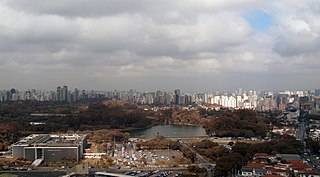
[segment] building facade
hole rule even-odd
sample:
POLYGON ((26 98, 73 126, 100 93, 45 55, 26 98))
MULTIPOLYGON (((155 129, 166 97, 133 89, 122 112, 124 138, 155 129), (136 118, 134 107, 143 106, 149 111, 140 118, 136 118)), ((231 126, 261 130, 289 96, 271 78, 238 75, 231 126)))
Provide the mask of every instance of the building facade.
POLYGON ((87 136, 85 135, 71 134, 73 135, 61 134, 33 134, 19 141, 12 145, 12 153, 14 158, 22 158, 33 161, 34 160, 40 159, 45 162, 64 162, 69 161, 78 162, 82 158, 84 150, 87 146, 87 136))

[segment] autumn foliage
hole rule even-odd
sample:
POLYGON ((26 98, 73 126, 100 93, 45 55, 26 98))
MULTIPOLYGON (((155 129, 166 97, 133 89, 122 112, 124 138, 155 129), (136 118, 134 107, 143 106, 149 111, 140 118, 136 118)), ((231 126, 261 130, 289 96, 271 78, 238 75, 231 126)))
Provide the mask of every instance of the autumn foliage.
POLYGON ((267 124, 265 122, 257 113, 256 111, 250 110, 236 110, 238 111, 230 112, 226 112, 220 116, 219 117, 211 118, 211 120, 205 125, 204 126, 208 135, 213 135, 221 137, 256 137, 258 136, 265 137, 268 130, 267 124))
POLYGON ((6 150, 9 145, 18 139, 18 134, 17 129, 14 125, 7 123, 0 122, 0 150, 6 150))

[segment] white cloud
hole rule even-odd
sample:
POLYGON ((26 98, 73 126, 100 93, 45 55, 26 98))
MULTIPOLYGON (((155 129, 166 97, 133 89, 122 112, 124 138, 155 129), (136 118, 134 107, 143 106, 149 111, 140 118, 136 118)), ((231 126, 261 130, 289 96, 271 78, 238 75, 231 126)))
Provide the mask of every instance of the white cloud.
MULTIPOLYGON (((80 0, 69 0, 61 2, 45 0, 37 0, 32 3, 22 0, 7 0, 0 2, 0 75, 0 79, 4 88, 14 86, 28 88, 34 86, 53 88, 61 83, 71 85, 81 85, 85 87, 89 82, 91 87, 98 87, 126 89, 137 86, 142 87, 158 86, 168 89, 181 86, 188 86, 190 90, 196 87, 186 83, 194 82, 206 84, 204 89, 214 89, 217 85, 221 88, 232 90, 238 84, 249 83, 248 87, 261 89, 262 83, 285 75, 285 86, 300 87, 300 82, 290 82, 300 70, 299 76, 304 78, 304 84, 310 80, 310 86, 314 86, 314 78, 309 74, 319 72, 318 64, 320 41, 319 35, 320 31, 320 2, 315 0, 301 1, 297 0, 269 1, 262 2, 257 0, 234 0, 226 1, 166 0, 157 2, 146 0, 133 1, 129 0, 92 1, 80 0), (272 18, 273 22, 269 29, 264 32, 254 30, 243 16, 252 11, 264 11, 272 18), (32 77, 32 85, 25 82, 32 77), (7 79, 8 72, 14 79, 7 79), (169 84, 157 84, 161 81, 169 84), (233 80, 232 86, 228 80, 233 80), (49 83, 45 85, 36 83, 49 83)), ((270 83, 270 88, 282 89, 281 81, 279 80, 274 84, 270 83)), ((307 84, 303 87, 309 88, 307 84)))

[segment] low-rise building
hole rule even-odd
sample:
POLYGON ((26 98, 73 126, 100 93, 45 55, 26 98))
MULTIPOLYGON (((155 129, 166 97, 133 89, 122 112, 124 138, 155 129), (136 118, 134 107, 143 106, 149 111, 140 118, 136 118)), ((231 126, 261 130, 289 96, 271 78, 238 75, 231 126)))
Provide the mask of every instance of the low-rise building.
POLYGON ((84 150, 87 146, 87 136, 85 135, 71 134, 73 135, 61 134, 33 134, 24 138, 12 145, 12 153, 14 158, 23 158, 29 160, 39 160, 47 162, 60 162, 71 161, 78 162, 82 157, 84 150))

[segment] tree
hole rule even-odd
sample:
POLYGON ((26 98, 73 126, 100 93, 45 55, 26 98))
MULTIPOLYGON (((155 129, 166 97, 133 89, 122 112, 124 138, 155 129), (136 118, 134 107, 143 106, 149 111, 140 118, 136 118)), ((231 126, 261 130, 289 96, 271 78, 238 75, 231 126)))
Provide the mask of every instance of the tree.
POLYGON ((228 176, 232 176, 229 174, 231 174, 240 169, 241 169, 242 165, 244 164, 243 157, 241 154, 237 153, 232 153, 227 156, 226 156, 219 158, 217 162, 215 167, 214 176, 219 177, 228 176))
POLYGON ((206 149, 214 147, 219 145, 218 143, 210 141, 211 140, 203 140, 200 142, 195 143, 192 145, 196 147, 194 148, 206 149))
POLYGON ((312 153, 315 154, 319 154, 320 149, 320 145, 319 141, 315 141, 310 138, 309 138, 305 140, 306 144, 306 147, 311 150, 312 153))
POLYGON ((257 112, 250 110, 237 110, 239 111, 231 112, 226 112, 216 118, 210 119, 208 123, 204 126, 208 135, 214 135, 222 137, 224 136, 233 137, 240 137, 238 136, 247 137, 252 137, 259 136, 263 137, 267 135, 268 127, 264 120, 257 113, 257 112))
POLYGON ((16 126, 12 125, 12 124, 0 122, 0 150, 7 150, 7 147, 14 142, 17 141, 19 133, 18 132, 16 126))
POLYGON ((217 159, 221 157, 225 156, 229 154, 229 150, 226 148, 222 146, 215 146, 217 147, 210 148, 206 150, 206 156, 210 158, 211 159, 217 159))

